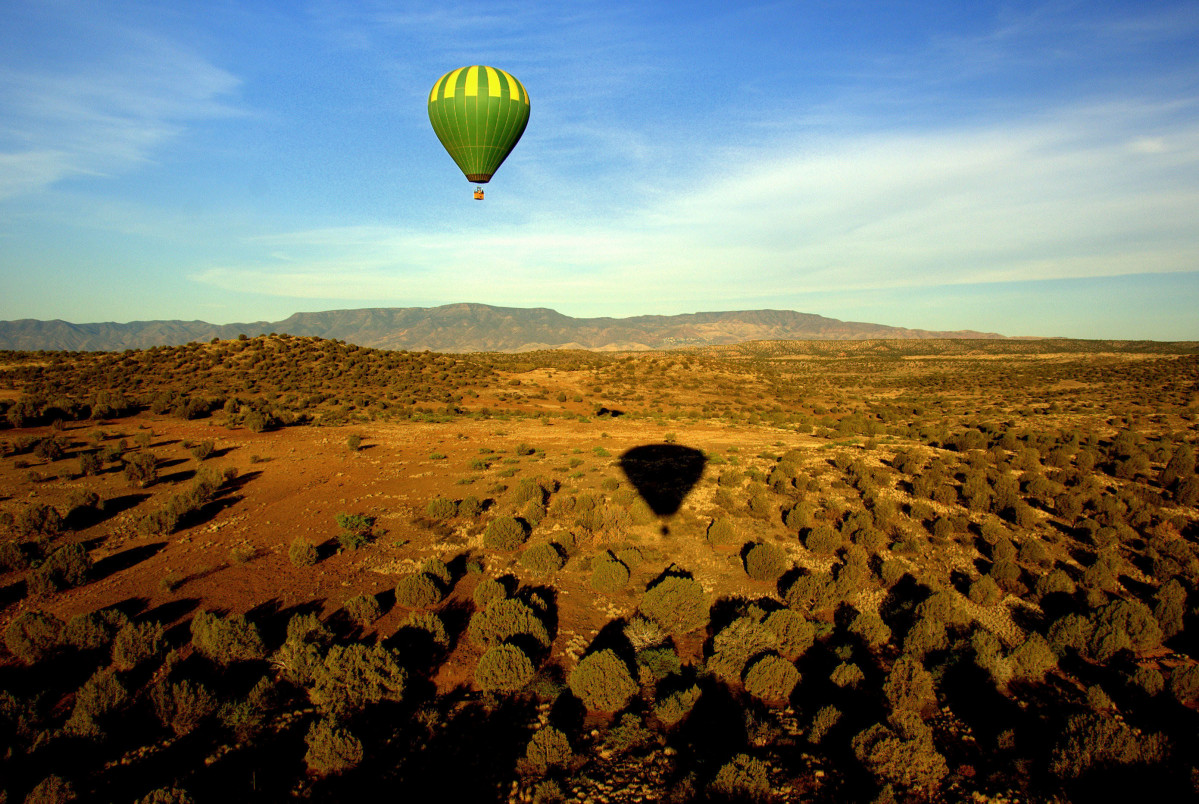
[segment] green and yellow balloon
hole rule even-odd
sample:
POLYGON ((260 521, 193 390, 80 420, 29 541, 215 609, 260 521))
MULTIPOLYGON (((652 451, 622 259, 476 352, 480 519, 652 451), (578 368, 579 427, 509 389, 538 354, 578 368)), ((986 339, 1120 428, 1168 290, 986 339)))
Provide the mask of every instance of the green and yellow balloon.
MULTIPOLYGON (((470 182, 480 185, 488 182, 521 138, 529 119, 530 104, 527 91, 515 77, 503 70, 488 66, 475 65, 455 69, 442 76, 434 85, 429 96, 428 109, 431 124, 440 141, 470 182)), ((477 199, 483 199, 482 187, 477 187, 474 194, 477 199)))

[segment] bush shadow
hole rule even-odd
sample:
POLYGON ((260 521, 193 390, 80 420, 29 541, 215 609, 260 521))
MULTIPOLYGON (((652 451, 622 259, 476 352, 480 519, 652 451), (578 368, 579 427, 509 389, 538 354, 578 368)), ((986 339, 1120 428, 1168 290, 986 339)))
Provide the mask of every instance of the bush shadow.
POLYGON ((94 564, 89 575, 91 582, 101 580, 121 571, 128 569, 146 560, 155 555, 166 547, 167 542, 163 541, 137 546, 104 558, 94 564))

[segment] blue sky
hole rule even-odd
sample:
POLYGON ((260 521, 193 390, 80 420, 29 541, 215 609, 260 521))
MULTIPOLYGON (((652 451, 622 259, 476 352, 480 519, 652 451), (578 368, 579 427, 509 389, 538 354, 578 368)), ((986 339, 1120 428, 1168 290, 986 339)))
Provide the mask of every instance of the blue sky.
POLYGON ((0 6, 0 319, 59 318, 77 322, 159 319, 276 320, 298 311, 474 302, 613 316, 773 307, 907 327, 1102 338, 1199 339, 1199 5, 1189 2, 857 2, 697 3, 98 2, 7 0, 0 6), (433 82, 448 69, 475 63, 498 66, 521 78, 533 101, 527 133, 478 201, 428 126, 426 99, 433 82))

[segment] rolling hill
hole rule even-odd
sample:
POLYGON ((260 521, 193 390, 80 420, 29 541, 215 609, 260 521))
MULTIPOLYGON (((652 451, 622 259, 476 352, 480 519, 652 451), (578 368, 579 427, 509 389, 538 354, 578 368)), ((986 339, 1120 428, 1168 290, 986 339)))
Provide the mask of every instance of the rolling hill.
POLYGON ((76 324, 60 320, 0 321, 0 349, 23 350, 108 351, 173 345, 271 332, 336 339, 363 346, 396 350, 452 352, 519 352, 540 349, 570 348, 609 351, 627 351, 730 344, 761 340, 837 340, 959 338, 999 338, 1003 335, 970 331, 940 332, 845 321, 787 310, 733 311, 627 317, 574 318, 547 308, 513 308, 463 303, 429 308, 376 308, 297 313, 281 321, 217 325, 202 321, 143 321, 76 324))

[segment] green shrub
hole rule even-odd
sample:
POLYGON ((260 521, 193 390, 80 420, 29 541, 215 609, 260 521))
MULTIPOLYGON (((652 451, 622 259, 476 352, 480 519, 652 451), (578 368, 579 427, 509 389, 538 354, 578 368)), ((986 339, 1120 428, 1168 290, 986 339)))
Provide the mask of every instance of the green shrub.
POLYGON ((672 726, 680 721, 691 711, 701 694, 700 688, 696 685, 692 685, 683 689, 673 691, 662 697, 654 706, 654 713, 656 717, 668 726, 672 726))
MULTIPOLYGON (((14 540, 0 541, 0 571, 17 571, 27 569, 31 562, 29 557, 20 542, 14 540)), ((0 521, 0 525, 5 524, 0 521)))
POLYGON ((989 576, 984 575, 972 583, 969 589, 969 599, 976 604, 989 607, 998 604, 1002 599, 1003 593, 996 582, 989 576))
POLYGON ((153 485, 158 480, 158 461, 152 453, 139 451, 123 457, 124 466, 123 473, 127 481, 131 484, 143 488, 153 485))
POLYGON ((764 762, 744 754, 739 754, 720 768, 709 785, 709 792, 719 799, 735 802, 763 802, 771 799, 771 789, 768 774, 768 767, 764 762))
POLYGON ((609 552, 597 557, 593 565, 590 581, 591 587, 597 591, 609 594, 617 592, 625 587, 629 580, 630 575, 628 567, 617 559, 609 552))
POLYGON ((819 745, 827 734, 836 724, 840 720, 842 712, 834 706, 826 705, 817 711, 807 732, 807 740, 814 745, 819 745))
POLYGON ((669 646, 643 648, 637 651, 636 658, 640 677, 644 680, 644 673, 657 682, 681 671, 681 662, 675 650, 669 646))
POLYGON ((330 647, 323 661, 313 672, 313 685, 309 691, 309 699, 324 711, 339 715, 355 712, 369 704, 402 700, 408 677, 391 651, 377 643, 370 646, 355 643, 346 646, 336 645, 330 647))
POLYGON ((736 539, 736 530, 731 520, 724 518, 712 520, 707 529, 706 537, 709 543, 715 546, 725 546, 733 543, 736 539))
POLYGON ((1123 648, 1145 652, 1161 645, 1162 631, 1150 609, 1138 600, 1121 598, 1112 601, 1094 612, 1090 618, 1093 629, 1089 642, 1090 652, 1097 661, 1106 662, 1123 648))
POLYGON ((363 628, 368 627, 382 615, 379 604, 374 595, 358 595, 347 600, 344 605, 345 610, 351 619, 363 628))
POLYGON ((599 712, 615 712, 626 704, 637 691, 637 684, 629 674, 627 665, 610 648, 586 655, 572 671, 566 680, 573 694, 589 708, 599 712))
POLYGON ((816 634, 815 626, 801 615, 788 609, 781 609, 771 613, 764 619, 762 624, 775 635, 778 652, 789 659, 795 659, 804 654, 814 643, 816 634))
POLYGON ((420 566, 420 571, 429 575, 434 578, 441 584, 443 588, 449 588, 452 582, 452 575, 447 565, 440 559, 435 557, 431 557, 422 562, 420 566))
POLYGON ((626 665, 610 648, 586 655, 568 675, 568 684, 573 694, 582 701, 589 710, 614 712, 622 708, 637 691, 639 687, 632 678, 626 665))
POLYGON ((737 501, 727 489, 723 488, 717 488, 713 495, 713 503, 727 511, 731 512, 735 512, 738 507, 737 501))
POLYGON ((633 520, 632 514, 620 507, 604 504, 600 504, 584 510, 576 517, 575 524, 580 530, 590 534, 598 534, 605 533, 613 537, 618 537, 624 534, 632 524, 633 520))
POLYGON ((209 439, 199 442, 191 447, 190 452, 197 461, 202 461, 211 456, 215 449, 214 441, 209 439))
POLYGON ((830 681, 837 686, 842 688, 846 687, 855 688, 864 680, 864 674, 857 664, 849 662, 842 662, 833 671, 830 675, 830 681))
POLYGON ((1195 475, 1182 482, 1175 493, 1175 499, 1180 505, 1185 506, 1192 507, 1199 503, 1199 475, 1195 475))
POLYGON ((936 701, 936 695, 932 676, 924 667, 920 660, 906 653, 895 662, 884 683, 883 692, 893 709, 907 709, 918 710, 936 701))
POLYGON ((750 578, 759 581, 774 583, 788 569, 788 561, 785 553, 775 545, 764 543, 760 543, 753 546, 745 555, 744 563, 745 569, 750 578))
POLYGON ((866 645, 873 649, 877 649, 891 640, 892 634, 891 629, 875 614, 864 612, 859 612, 850 624, 849 632, 861 638, 866 645))
POLYGON ((551 574, 561 569, 564 564, 564 559, 555 545, 551 543, 543 542, 527 548, 521 555, 520 560, 521 565, 534 574, 543 575, 551 574))
POLYGON ((775 505, 772 497, 762 489, 754 492, 750 494, 747 500, 747 508, 751 516, 758 519, 769 519, 775 511, 775 505))
POLYGON ((525 542, 527 535, 524 524, 515 518, 508 516, 502 516, 494 519, 489 522, 484 533, 484 545, 489 548, 507 551, 513 551, 525 542))
POLYGON ((85 489, 73 489, 68 496, 66 504, 67 515, 63 519, 68 521, 82 516, 85 517, 94 515, 102 510, 103 504, 101 498, 96 492, 85 489))
POLYGON ((800 679, 800 674, 792 663, 778 655, 768 653, 753 662, 745 673, 744 685, 746 690, 756 697, 766 702, 785 702, 800 679))
POLYGON ((786 527, 794 531, 801 531, 812 526, 815 514, 815 508, 810 502, 802 501, 788 509, 784 517, 784 523, 786 527))
POLYGON ((936 749, 933 743, 931 730, 920 721, 919 717, 910 712, 902 712, 891 718, 891 726, 876 724, 855 736, 852 743, 854 755, 881 784, 894 784, 905 790, 920 790, 929 798, 949 771, 945 759, 936 749))
POLYGON ((258 681, 245 698, 226 702, 221 705, 218 711, 218 717, 222 725, 233 732, 239 742, 247 742, 260 732, 266 722, 274 701, 275 688, 271 678, 264 676, 258 681))
POLYGON ((1176 578, 1172 578, 1161 586, 1155 595, 1155 606, 1153 613, 1158 622, 1164 638, 1168 639, 1183 631, 1186 612, 1186 590, 1176 578))
POLYGON ((997 584, 1000 589, 1013 593, 1019 592, 1022 588, 1020 584, 1021 572, 1017 564, 1011 561, 999 561, 992 565, 988 574, 991 579, 997 584))
POLYGON ((1171 692, 1180 703, 1189 704, 1199 699, 1199 665, 1182 665, 1173 670, 1170 677, 1171 692))
POLYGON ((546 502, 547 494, 546 490, 540 483, 530 478, 521 478, 509 496, 509 500, 513 507, 521 507, 532 501, 542 505, 546 502))
POLYGON ((71 733, 87 737, 100 737, 103 733, 103 722, 129 700, 128 692, 118 679, 114 668, 102 668, 92 675, 76 693, 72 712, 65 725, 66 730, 71 733))
POLYGON ((202 684, 187 679, 177 682, 172 682, 168 679, 163 679, 151 689, 151 700, 156 714, 163 725, 172 729, 180 737, 195 730, 198 726, 215 713, 217 706, 217 700, 211 691, 202 684))
POLYGON ((330 636, 314 615, 294 615, 288 625, 288 636, 284 643, 271 657, 272 664, 281 670, 285 678, 299 686, 308 685, 323 660, 319 646, 328 642, 330 636))
POLYGON ((641 550, 635 547, 624 547, 615 551, 616 558, 631 569, 637 567, 644 561, 645 557, 641 550))
POLYGON ((420 630, 428 634, 433 643, 443 648, 449 647, 450 639, 444 623, 436 613, 423 611, 412 612, 402 627, 420 630))
POLYGON ((787 589, 784 600, 789 609, 803 612, 818 612, 834 608, 839 601, 835 582, 830 573, 821 572, 798 576, 787 589))
POLYGON ((484 691, 507 693, 514 692, 526 686, 534 674, 534 667, 527 655, 518 646, 508 643, 502 643, 488 648, 479 660, 475 670, 475 680, 478 687, 484 691))
POLYGON ((903 649, 904 653, 921 659, 932 652, 945 650, 950 646, 945 623, 934 618, 925 616, 916 620, 905 635, 903 643, 903 649))
POLYGON ((1015 676, 1024 680, 1041 682, 1050 669, 1057 665, 1057 657, 1045 638, 1035 631, 1030 633, 1024 641, 1012 651, 1009 657, 1012 661, 1015 676))
POLYGON ((1165 687, 1165 680, 1161 672, 1155 667, 1147 665, 1138 665, 1129 679, 1131 683, 1142 690, 1146 695, 1155 696, 1162 692, 1165 687))
POLYGON ((740 488, 745 479, 745 475, 737 470, 733 469, 722 473, 718 476, 717 481, 720 486, 731 488, 740 488))
POLYGON ((62 777, 55 775, 50 775, 37 784, 24 799, 24 804, 65 804, 76 800, 77 794, 69 781, 62 777))
POLYGON ((657 584, 647 590, 641 601, 639 610, 642 615, 656 622, 670 633, 678 635, 687 634, 704 626, 708 621, 708 609, 701 584, 695 579, 672 575, 668 575, 657 584))
POLYGON ((644 617, 635 617, 623 627, 623 634, 636 652, 662 644, 667 638, 666 632, 655 622, 644 617))
POLYGON ((338 538, 339 543, 343 549, 354 550, 361 548, 370 542, 373 537, 374 518, 363 514, 354 514, 338 513, 336 517, 336 523, 341 529, 338 538))
POLYGON ((550 779, 538 782, 534 787, 532 794, 532 804, 564 804, 567 800, 561 786, 557 781, 550 779))
POLYGON ((488 607, 492 602, 505 598, 507 594, 504 584, 495 579, 488 578, 479 581, 474 590, 472 597, 477 608, 484 609, 488 607))
POLYGON ((1050 646, 1058 656, 1065 657, 1068 651, 1072 650, 1081 654, 1085 654, 1093 629, 1091 622, 1086 618, 1078 614, 1067 614, 1055 621, 1050 627, 1047 635, 1050 646))
POLYGON ((22 613, 15 618, 5 630, 5 644, 10 653, 28 664, 35 664, 48 656, 60 647, 63 632, 65 625, 62 620, 50 613, 38 610, 30 610, 22 613))
POLYGON ((777 640, 773 631, 769 629, 752 616, 742 616, 732 621, 713 638, 713 651, 707 662, 707 669, 728 682, 736 683, 741 681, 742 675, 749 660, 758 655, 777 648, 777 640))
POLYGON ((426 506, 426 515, 431 519, 437 521, 449 519, 457 516, 458 505, 452 500, 440 496, 432 499, 426 506))
POLYGON ((520 515, 523 520, 528 523, 530 527, 536 527, 544 519, 547 514, 547 508, 542 502, 535 500, 530 500, 527 504, 520 509, 520 515))
POLYGON ((996 636, 983 628, 979 628, 971 635, 971 643, 975 656, 975 662, 978 667, 988 673, 999 690, 1005 690, 1014 672, 1014 666, 1011 660, 1003 655, 1002 645, 996 636))
POLYGON ((642 718, 638 714, 626 713, 603 734, 600 751, 605 755, 626 753, 632 750, 647 746, 655 741, 656 734, 647 728, 642 718))
POLYGON ((164 629, 159 622, 148 622, 138 623, 126 622, 115 635, 112 641, 112 663, 115 668, 122 671, 129 671, 158 654, 162 647, 164 639, 164 629))
POLYGON ((956 595, 949 591, 943 590, 932 594, 920 603, 916 608, 915 613, 918 618, 931 620, 935 622, 953 626, 964 626, 969 623, 970 617, 961 606, 956 595))
POLYGON ((319 555, 317 546, 311 541, 303 537, 297 537, 291 544, 289 550, 289 558, 292 564, 297 567, 305 567, 314 565, 318 561, 319 555))
POLYGON ((546 726, 533 734, 526 747, 525 759, 531 768, 543 775, 553 768, 564 768, 572 762, 574 755, 566 735, 554 726, 546 726))
POLYGON ((1030 536, 1021 541, 1018 556, 1019 560, 1039 568, 1051 563, 1052 560, 1043 542, 1036 537, 1030 536))
POLYGON ((28 593, 31 597, 42 598, 61 590, 84 584, 93 565, 85 548, 79 544, 69 544, 57 549, 37 568, 28 574, 26 580, 28 593))
POLYGON ((482 505, 479 499, 474 496, 467 496, 457 503, 456 515, 460 517, 469 518, 473 518, 479 515, 482 511, 482 505))
POLYGON ((822 554, 832 554, 843 546, 843 539, 840 534, 827 524, 821 524, 809 530, 804 539, 805 547, 814 552, 822 554))
POLYGON ((495 601, 484 610, 476 612, 472 617, 467 629, 468 637, 473 644, 483 648, 488 648, 507 641, 519 635, 527 635, 541 645, 548 647, 551 641, 547 630, 538 613, 520 600, 507 598, 495 601))
POLYGON ((1094 767, 1110 767, 1148 764, 1161 761, 1168 751, 1168 739, 1161 733, 1145 734, 1109 714, 1085 713, 1070 716, 1067 720, 1061 736, 1052 751, 1049 766, 1052 773, 1067 779, 1078 778, 1094 767))
POLYGON ((440 603, 444 596, 443 589, 437 578, 425 572, 417 572, 405 576, 400 579, 395 589, 396 603, 407 608, 419 609, 431 607, 440 603))
POLYGON ((326 644, 332 640, 332 635, 315 613, 294 614, 287 624, 286 641, 308 641, 321 644, 326 644))
POLYGON ((364 759, 364 747, 360 740, 333 719, 324 718, 313 723, 304 739, 307 749, 304 760, 309 772, 322 777, 341 773, 357 766, 364 759))
POLYGON ((225 666, 235 662, 261 659, 265 657, 266 651, 257 627, 241 614, 231 614, 226 617, 200 610, 193 618, 191 625, 192 644, 204 656, 212 662, 225 666))
POLYGON ((62 635, 62 641, 82 651, 94 650, 111 645, 116 634, 130 622, 128 616, 116 609, 103 609, 74 617, 68 622, 62 635))
POLYGON ((195 804, 195 799, 185 790, 180 788, 173 787, 169 788, 160 788, 152 791, 145 796, 137 800, 134 804, 195 804))

